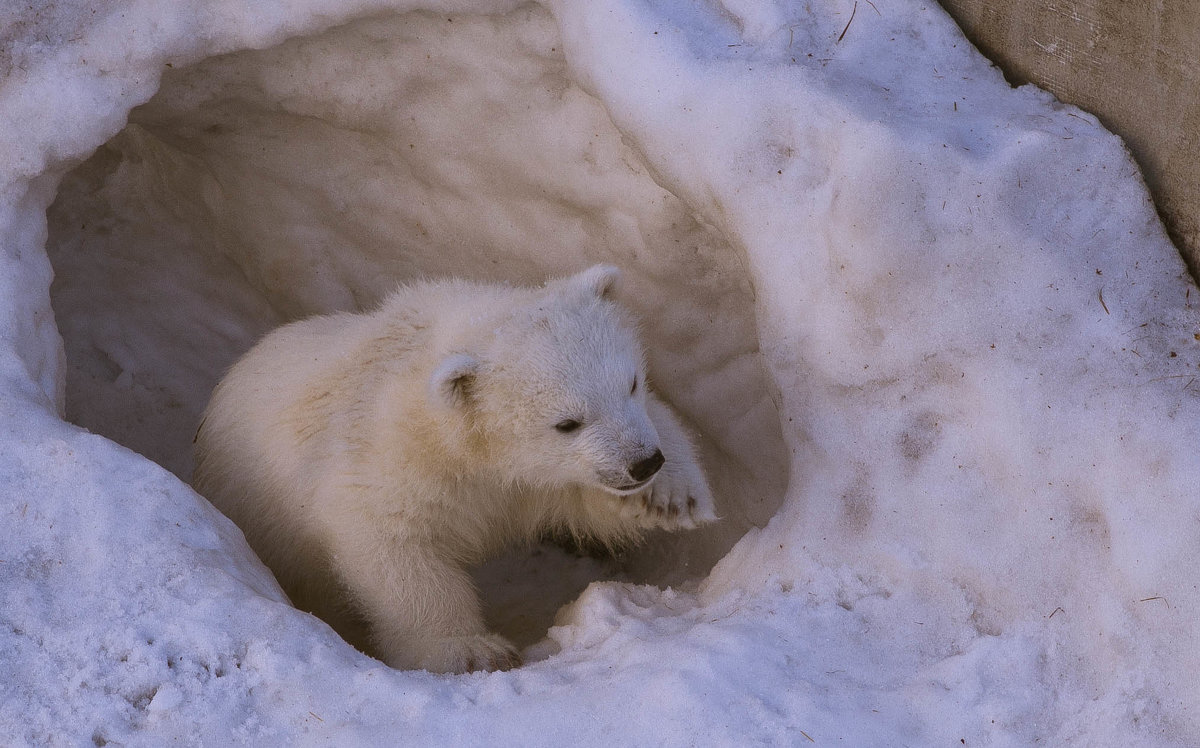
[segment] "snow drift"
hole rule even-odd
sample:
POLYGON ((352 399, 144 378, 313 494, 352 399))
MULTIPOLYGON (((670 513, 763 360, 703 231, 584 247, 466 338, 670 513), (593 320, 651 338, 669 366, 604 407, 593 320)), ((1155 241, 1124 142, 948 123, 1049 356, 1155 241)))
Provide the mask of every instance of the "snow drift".
POLYGON ((1118 139, 1034 88, 1010 89, 935 6, 871 3, 327 3, 285 4, 47 4, 0 12, 6 79, 0 87, 0 496, 8 527, 0 546, 1 731, 12 743, 218 741, 443 743, 464 740, 533 744, 847 741, 851 744, 1191 743, 1200 725, 1195 689, 1200 470, 1200 299, 1118 139), (508 673, 445 677, 393 671, 347 647, 320 622, 289 607, 235 528, 185 485, 194 422, 221 370, 271 326, 308 313, 368 307, 398 281, 427 275, 532 282, 604 260, 625 268, 624 298, 643 317, 655 384, 699 430, 725 522, 708 532, 662 537, 616 561, 581 558, 548 545, 480 569, 496 625, 528 645, 529 665, 508 673))

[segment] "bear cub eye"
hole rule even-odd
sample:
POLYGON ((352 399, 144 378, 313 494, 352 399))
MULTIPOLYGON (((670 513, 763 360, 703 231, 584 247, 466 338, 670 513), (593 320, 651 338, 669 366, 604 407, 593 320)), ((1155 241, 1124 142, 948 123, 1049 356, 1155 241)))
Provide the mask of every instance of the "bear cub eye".
POLYGON ((562 433, 570 433, 575 431, 580 428, 582 424, 578 421, 573 419, 566 419, 556 424, 555 429, 562 433))

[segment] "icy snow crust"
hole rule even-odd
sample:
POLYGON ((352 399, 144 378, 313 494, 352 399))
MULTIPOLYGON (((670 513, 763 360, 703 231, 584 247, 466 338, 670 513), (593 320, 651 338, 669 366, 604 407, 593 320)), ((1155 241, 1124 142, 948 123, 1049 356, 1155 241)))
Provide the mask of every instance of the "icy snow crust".
POLYGON ((0 455, 0 648, 0 732, 6 744, 355 743, 808 744, 886 745, 1193 744, 1200 730, 1196 688, 1200 462, 1200 299, 1118 139, 1034 88, 1010 89, 937 7, 904 2, 710 3, 320 3, 53 4, 0 11, 0 455), (393 671, 347 647, 319 621, 292 609, 235 528, 184 484, 194 418, 223 367, 275 323, 311 312, 367 307, 404 278, 451 274, 527 283, 598 260, 626 267, 626 300, 644 316, 655 382, 701 432, 726 522, 711 533, 659 539, 614 566, 546 547, 480 572, 496 585, 497 625, 525 628, 530 663, 514 672, 448 677, 393 671), (655 585, 603 582, 588 586, 543 639, 544 622, 564 596, 604 573, 655 585))

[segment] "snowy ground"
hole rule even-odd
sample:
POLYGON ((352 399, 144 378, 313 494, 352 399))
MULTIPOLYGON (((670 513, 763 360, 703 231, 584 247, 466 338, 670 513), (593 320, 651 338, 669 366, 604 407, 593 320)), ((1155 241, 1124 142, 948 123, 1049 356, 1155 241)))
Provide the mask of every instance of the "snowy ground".
POLYGON ((898 0, 789 2, 236 2, 121 1, 96 9, 82 2, 41 2, 0 9, 0 574, 0 735, 4 744, 335 743, 977 745, 1190 745, 1200 740, 1200 592, 1200 295, 1163 232, 1128 154, 1092 117, 1031 88, 1011 89, 936 6, 898 0), (324 624, 291 608, 233 527, 185 485, 194 420, 223 368, 272 325, 320 310, 365 308, 406 277, 456 275, 531 283, 599 260, 625 267, 625 300, 644 317, 655 383, 699 429, 725 521, 714 531, 660 538, 618 560, 591 559, 547 545, 480 569, 495 624, 527 644, 527 666, 505 673, 445 676, 393 671, 345 646, 324 624))

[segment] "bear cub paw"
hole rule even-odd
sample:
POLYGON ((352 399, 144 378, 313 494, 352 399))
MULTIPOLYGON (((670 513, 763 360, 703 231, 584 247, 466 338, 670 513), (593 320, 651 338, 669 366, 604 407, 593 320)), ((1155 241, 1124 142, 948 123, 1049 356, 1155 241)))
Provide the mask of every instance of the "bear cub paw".
POLYGON ((670 530, 689 529, 717 520, 712 493, 698 466, 688 464, 677 466, 668 461, 661 472, 645 490, 624 498, 622 515, 631 519, 641 527, 670 530))
MULTIPOLYGON (((478 634, 439 639, 428 643, 416 667, 438 673, 463 673, 481 670, 491 671, 512 669, 522 664, 521 656, 515 646, 502 636, 495 634, 478 634)), ((403 665, 388 663, 395 667, 403 667, 403 665)))

